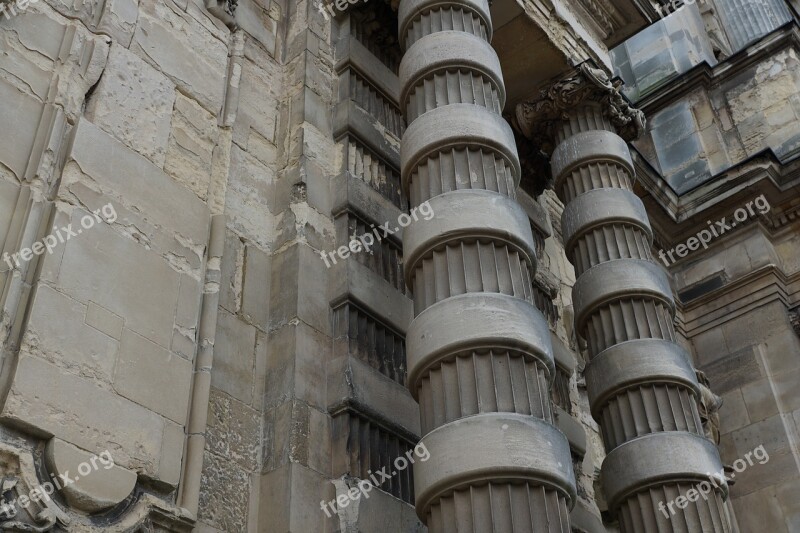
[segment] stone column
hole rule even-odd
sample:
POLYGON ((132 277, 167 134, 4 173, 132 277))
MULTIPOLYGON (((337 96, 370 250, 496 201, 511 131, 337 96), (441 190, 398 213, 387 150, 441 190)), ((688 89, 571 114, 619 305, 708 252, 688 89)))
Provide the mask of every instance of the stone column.
POLYGON ((701 392, 688 354, 677 344, 673 326, 674 304, 667 275, 651 256, 652 231, 643 204, 633 192, 634 168, 624 136, 632 139, 645 128, 642 113, 629 107, 603 72, 583 64, 577 73, 544 90, 539 101, 519 105, 516 111, 517 126, 530 138, 550 138, 555 149, 550 160, 555 190, 565 204, 561 225, 565 247, 578 276, 573 291, 576 331, 586 342, 590 358, 585 374, 592 414, 600 425, 607 453, 602 469, 603 486, 610 509, 618 515, 622 533, 729 532, 724 503, 727 491, 716 446, 705 438, 698 409, 701 392), (691 496, 690 489, 708 489, 708 494, 690 503, 676 498, 691 496), (716 472, 716 486, 708 478, 716 472))
POLYGON ((399 7, 399 35, 406 52, 400 67, 401 103, 409 125, 402 139, 402 179, 413 210, 427 201, 435 215, 428 220, 420 218, 405 230, 404 241, 405 277, 414 294, 415 317, 407 333, 408 384, 421 409, 422 444, 430 451, 430 460, 414 464, 417 513, 431 532, 569 532, 568 511, 576 495, 567 439, 553 426, 549 390, 555 369, 547 324, 532 302, 532 281, 537 263, 529 219, 514 198, 521 172, 512 129, 500 115, 506 97, 498 59, 490 44, 492 29, 487 0, 402 0, 399 7))

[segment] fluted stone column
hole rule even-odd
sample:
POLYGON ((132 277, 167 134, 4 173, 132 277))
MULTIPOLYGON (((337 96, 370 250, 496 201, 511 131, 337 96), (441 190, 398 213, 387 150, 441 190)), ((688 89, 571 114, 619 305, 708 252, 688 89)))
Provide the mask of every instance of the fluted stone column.
POLYGON ((568 511, 576 495, 568 442, 553 425, 549 389, 555 371, 547 324, 532 302, 532 280, 537 266, 529 219, 514 197, 521 173, 512 130, 501 116, 505 95, 499 61, 490 43, 492 30, 487 0, 402 0, 399 7, 399 34, 406 52, 400 68, 402 105, 409 125, 402 140, 402 177, 412 208, 428 201, 435 217, 414 222, 404 233, 405 280, 414 293, 415 317, 406 335, 410 390, 420 404, 423 442, 432 457, 414 465, 417 514, 432 532, 486 533, 569 532, 568 511))
POLYGON ((688 354, 677 344, 673 325, 674 303, 667 275, 651 256, 652 231, 642 201, 632 192, 634 169, 627 143, 619 133, 633 138, 645 125, 640 112, 630 109, 602 72, 583 65, 578 73, 551 86, 538 101, 517 107, 517 126, 532 139, 546 127, 555 147, 551 160, 555 191, 565 204, 561 225, 567 253, 576 271, 577 281, 573 289, 576 331, 587 342, 590 360, 584 371, 592 413, 600 425, 608 454, 602 466, 602 484, 611 510, 618 514, 622 533, 729 532, 724 503, 728 489, 720 473, 722 468, 715 446, 705 437, 698 410, 700 391, 688 354), (698 487, 709 489, 709 494, 681 509, 675 499, 698 487), (716 473, 718 488, 709 483, 709 473, 716 473))

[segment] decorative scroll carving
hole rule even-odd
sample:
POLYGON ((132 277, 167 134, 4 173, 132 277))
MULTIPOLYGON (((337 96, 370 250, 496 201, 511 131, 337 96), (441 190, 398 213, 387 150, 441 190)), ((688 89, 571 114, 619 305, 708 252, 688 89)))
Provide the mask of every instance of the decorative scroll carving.
POLYGON ((552 152, 551 127, 555 121, 568 120, 568 112, 584 102, 592 101, 601 104, 605 114, 616 128, 618 134, 627 141, 631 141, 644 134, 646 122, 643 112, 632 107, 621 93, 621 81, 613 82, 602 69, 594 68, 588 63, 583 63, 573 73, 542 90, 537 100, 517 104, 514 120, 516 128, 547 152, 552 152))

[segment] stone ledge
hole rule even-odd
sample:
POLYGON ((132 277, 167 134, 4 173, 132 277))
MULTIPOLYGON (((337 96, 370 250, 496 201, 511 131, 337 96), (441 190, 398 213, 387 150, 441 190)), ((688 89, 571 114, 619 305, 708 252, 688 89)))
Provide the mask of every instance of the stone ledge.
POLYGON ((399 102, 400 96, 400 84, 398 76, 388 68, 356 39, 348 35, 341 38, 336 46, 337 56, 343 58, 335 66, 336 73, 340 73, 349 67, 355 70, 377 89, 395 102, 399 102))
POLYGON ((332 417, 344 410, 353 410, 385 426, 399 435, 413 442, 418 440, 421 432, 418 406, 406 388, 384 376, 372 368, 350 356, 343 356, 327 364, 327 393, 328 410, 332 417))
POLYGON ((570 524, 573 528, 585 533, 607 533, 607 530, 598 516, 593 513, 583 501, 579 499, 570 513, 570 524))
POLYGON ((405 334, 413 316, 413 302, 398 291, 377 274, 354 259, 348 259, 338 263, 331 268, 335 271, 330 277, 332 283, 329 287, 331 308, 335 308, 344 301, 351 300, 358 304, 377 318, 399 332, 405 334))
POLYGON ((568 413, 559 407, 554 405, 555 425, 566 437, 570 445, 570 449, 582 457, 586 454, 587 448, 586 435, 584 427, 568 413))
POLYGON ((394 145, 387 140, 387 136, 395 137, 383 127, 377 125, 376 119, 353 101, 348 99, 336 105, 333 112, 333 137, 338 140, 343 135, 349 133, 374 152, 396 168, 400 168, 399 138, 398 144, 394 145))
MULTIPOLYGON (((388 199, 363 180, 353 175, 349 171, 335 176, 330 183, 332 206, 331 214, 336 217, 345 212, 350 211, 363 218, 379 225, 389 221, 396 221, 402 212, 388 199)), ((398 231, 388 237, 402 245, 402 239, 404 228, 400 227, 398 231)))
POLYGON ((126 499, 134 490, 137 480, 137 475, 131 471, 113 464, 113 456, 106 457, 102 451, 100 457, 85 451, 57 438, 52 438, 46 446, 45 459, 51 474, 71 479, 74 483, 63 486, 60 491, 69 505, 81 511, 93 513, 111 508, 126 499), (85 464, 92 468, 89 474, 83 474, 82 468, 85 464))

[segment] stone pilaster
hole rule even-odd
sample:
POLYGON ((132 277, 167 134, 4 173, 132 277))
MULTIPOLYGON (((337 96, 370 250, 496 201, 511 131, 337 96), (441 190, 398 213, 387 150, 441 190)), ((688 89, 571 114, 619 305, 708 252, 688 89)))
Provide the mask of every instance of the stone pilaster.
POLYGON ((415 221, 404 235, 405 278, 414 295, 415 317, 407 333, 408 387, 420 404, 422 439, 432 458, 414 465, 417 513, 432 533, 455 530, 462 532, 569 532, 568 509, 575 499, 575 486, 567 440, 553 425, 549 391, 555 370, 547 323, 533 304, 532 283, 536 266, 536 254, 528 216, 514 198, 521 174, 513 133, 500 114, 506 98, 499 61, 491 45, 492 28, 487 0, 402 0, 399 7, 399 35, 406 52, 400 67, 401 104, 408 122, 401 149, 402 180, 413 209, 427 201, 435 215, 429 220, 415 221))
POLYGON ((728 487, 723 479, 717 479, 718 487, 712 487, 708 473, 720 473, 722 468, 716 448, 705 436, 698 408, 701 392, 688 355, 677 343, 673 326, 674 304, 667 275, 651 258, 652 231, 643 204, 633 192, 634 168, 626 141, 640 133, 645 123, 641 112, 630 108, 603 72, 584 64, 573 74, 543 91, 539 100, 517 106, 516 125, 531 139, 552 138, 551 164, 555 190, 566 205, 561 223, 566 250, 578 276, 573 291, 576 331, 587 343, 590 360, 584 372, 593 416, 599 422, 608 454, 602 468, 603 488, 611 509, 618 516, 622 533, 676 532, 681 531, 730 532, 724 505, 728 487), (673 502, 703 482, 711 489, 707 497, 701 497, 681 509, 673 502))

